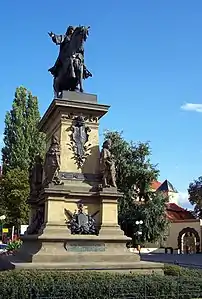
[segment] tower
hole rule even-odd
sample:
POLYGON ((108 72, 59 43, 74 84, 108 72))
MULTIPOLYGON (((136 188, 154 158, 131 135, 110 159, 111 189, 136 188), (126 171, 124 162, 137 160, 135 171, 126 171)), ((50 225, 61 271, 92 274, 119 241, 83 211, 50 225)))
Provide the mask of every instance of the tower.
POLYGON ((174 187, 168 180, 165 180, 158 188, 156 191, 160 191, 165 193, 168 197, 169 199, 169 203, 174 203, 178 205, 178 201, 179 197, 178 191, 174 187))

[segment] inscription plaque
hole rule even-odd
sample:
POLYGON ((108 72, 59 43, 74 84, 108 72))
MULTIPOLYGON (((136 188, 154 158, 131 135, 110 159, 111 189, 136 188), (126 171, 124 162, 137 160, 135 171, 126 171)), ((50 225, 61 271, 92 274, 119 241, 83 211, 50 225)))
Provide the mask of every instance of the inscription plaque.
POLYGON ((105 245, 103 244, 90 244, 88 245, 84 244, 86 245, 78 244, 67 244, 65 247, 65 249, 69 252, 104 252, 105 250, 105 245))

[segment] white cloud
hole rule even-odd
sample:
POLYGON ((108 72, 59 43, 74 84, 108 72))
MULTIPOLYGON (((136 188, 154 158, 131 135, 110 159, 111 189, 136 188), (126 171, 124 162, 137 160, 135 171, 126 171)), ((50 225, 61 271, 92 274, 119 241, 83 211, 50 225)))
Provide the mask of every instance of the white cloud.
POLYGON ((202 104, 190 103, 186 103, 182 105, 181 108, 182 110, 189 111, 193 111, 197 112, 202 113, 202 104))
POLYGON ((179 192, 179 204, 183 205, 184 204, 188 203, 188 192, 179 192))
POLYGON ((179 192, 178 195, 179 193, 178 201, 179 205, 183 207, 184 208, 189 209, 193 209, 193 207, 190 203, 188 199, 188 192, 179 192))

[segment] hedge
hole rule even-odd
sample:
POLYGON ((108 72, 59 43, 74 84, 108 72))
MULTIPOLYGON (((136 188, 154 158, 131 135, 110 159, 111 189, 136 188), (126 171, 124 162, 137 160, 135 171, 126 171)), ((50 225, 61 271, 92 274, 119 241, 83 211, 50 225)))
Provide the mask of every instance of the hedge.
POLYGON ((182 267, 174 265, 165 265, 164 270, 164 274, 170 276, 176 276, 196 278, 201 278, 202 280, 202 270, 200 269, 196 269, 184 267, 182 267))
POLYGON ((97 299, 128 298, 141 299, 145 298, 156 299, 164 298, 175 299, 179 298, 182 299, 198 298, 202 297, 202 279, 198 278, 198 279, 188 277, 156 276, 145 276, 130 274, 125 275, 121 274, 117 274, 90 272, 71 273, 59 271, 20 271, 15 270, 11 271, 0 272, 0 298, 5 299, 26 299, 53 298, 62 299, 69 298, 76 299, 97 299))

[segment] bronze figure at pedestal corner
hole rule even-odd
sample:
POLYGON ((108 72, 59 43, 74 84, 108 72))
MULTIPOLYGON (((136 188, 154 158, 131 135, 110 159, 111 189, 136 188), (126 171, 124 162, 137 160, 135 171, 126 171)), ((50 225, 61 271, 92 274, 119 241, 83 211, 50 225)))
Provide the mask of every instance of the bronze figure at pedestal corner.
POLYGON ((116 174, 115 165, 111 152, 111 140, 109 139, 103 143, 103 145, 100 157, 100 169, 102 176, 102 186, 103 188, 110 187, 117 187, 116 182, 116 174))
POLYGON ((53 135, 52 137, 50 146, 46 154, 44 166, 44 180, 43 185, 44 187, 48 187, 49 184, 52 183, 55 185, 60 185, 64 184, 62 183, 59 177, 60 163, 60 146, 59 141, 57 136, 53 135))
POLYGON ((35 162, 33 166, 31 164, 29 171, 29 176, 30 194, 29 201, 33 201, 37 200, 42 189, 43 168, 43 159, 39 156, 41 155, 37 155, 35 158, 35 162))
POLYGON ((84 43, 87 39, 88 33, 90 27, 82 26, 77 26, 75 29, 73 26, 69 26, 65 34, 63 35, 57 35, 52 32, 49 33, 49 35, 52 39, 52 40, 56 45, 60 45, 60 50, 59 55, 53 67, 49 69, 54 78, 53 86, 56 97, 60 97, 60 93, 64 90, 77 91, 79 85, 79 91, 83 93, 83 85, 82 80, 93 76, 87 69, 84 63, 84 43))

